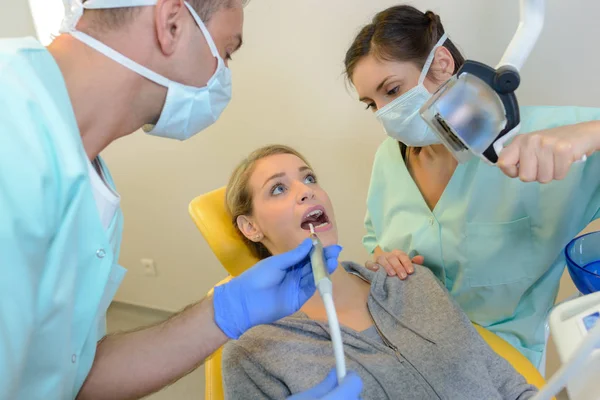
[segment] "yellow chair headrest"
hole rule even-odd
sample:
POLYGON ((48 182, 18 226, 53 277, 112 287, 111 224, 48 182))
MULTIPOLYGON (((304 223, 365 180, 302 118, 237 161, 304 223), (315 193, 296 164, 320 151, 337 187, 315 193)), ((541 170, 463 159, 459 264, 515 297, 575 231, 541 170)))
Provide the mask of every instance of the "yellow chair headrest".
POLYGON ((220 188, 197 197, 189 204, 189 212, 191 216, 201 233, 220 262, 230 275, 237 276, 255 264, 259 261, 250 251, 241 238, 233 225, 225 204, 225 187, 220 188))

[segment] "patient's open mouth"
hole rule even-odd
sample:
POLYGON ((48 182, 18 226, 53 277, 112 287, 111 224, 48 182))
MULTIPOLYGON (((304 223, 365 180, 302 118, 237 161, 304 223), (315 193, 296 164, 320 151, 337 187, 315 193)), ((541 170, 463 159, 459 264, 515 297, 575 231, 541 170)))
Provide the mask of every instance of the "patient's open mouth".
POLYGON ((310 230, 310 223, 314 226, 315 230, 321 229, 327 227, 330 223, 329 219, 323 207, 319 206, 309 208, 302 218, 301 228, 305 230, 310 230))

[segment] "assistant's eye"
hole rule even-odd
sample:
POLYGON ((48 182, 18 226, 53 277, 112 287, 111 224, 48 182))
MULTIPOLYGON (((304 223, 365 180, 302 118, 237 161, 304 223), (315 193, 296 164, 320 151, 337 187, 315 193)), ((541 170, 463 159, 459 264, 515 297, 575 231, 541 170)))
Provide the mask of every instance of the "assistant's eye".
POLYGON ((387 92, 387 95, 390 96, 394 96, 398 94, 401 87, 397 86, 387 92))
POLYGON ((274 196, 284 193, 285 189, 286 189, 284 185, 280 183, 276 183, 276 184, 272 186, 270 193, 274 196))
POLYGON ((231 53, 227 52, 225 56, 225 59, 228 61, 232 61, 232 57, 231 53))
POLYGON ((376 104, 374 102, 370 102, 372 103, 367 104, 366 110, 369 110, 370 109, 374 111, 375 109, 376 111, 376 104))

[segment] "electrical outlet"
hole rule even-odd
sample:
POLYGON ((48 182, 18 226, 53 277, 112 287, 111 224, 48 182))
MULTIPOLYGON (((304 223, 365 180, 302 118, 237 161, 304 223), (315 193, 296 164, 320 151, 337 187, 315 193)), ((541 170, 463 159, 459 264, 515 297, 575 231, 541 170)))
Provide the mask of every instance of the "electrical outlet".
POLYGON ((147 276, 156 277, 157 275, 157 270, 156 265, 153 259, 140 259, 141 262, 143 270, 143 274, 147 276))

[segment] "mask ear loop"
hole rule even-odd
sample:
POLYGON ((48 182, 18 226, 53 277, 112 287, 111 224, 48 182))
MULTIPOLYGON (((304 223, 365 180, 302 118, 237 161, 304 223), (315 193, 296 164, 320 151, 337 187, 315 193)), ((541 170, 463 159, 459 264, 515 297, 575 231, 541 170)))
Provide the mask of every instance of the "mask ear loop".
POLYGON ((432 63, 434 59, 435 54, 435 50, 439 47, 442 46, 447 39, 447 35, 445 32, 434 46, 429 55, 425 63, 418 81, 418 85, 421 85, 424 81, 426 77, 432 63))
POLYGON ((197 13, 189 3, 186 0, 184 3, 188 9, 196 23, 201 30, 210 49, 213 56, 218 59, 219 65, 224 63, 217 49, 213 39, 205 24, 200 18, 197 13))
MULTIPOLYGON (((166 78, 148 69, 109 47, 92 37, 82 32, 76 30, 76 26, 82 15, 85 9, 102 9, 141 6, 151 6, 156 4, 156 0, 89 0, 84 4, 79 0, 70 0, 70 9, 65 18, 61 27, 61 33, 67 33, 92 47, 106 56, 136 72, 148 79, 164 87, 169 87, 170 81, 166 78)), ((213 55, 221 66, 225 64, 219 55, 214 42, 206 27, 192 7, 186 1, 184 3, 203 33, 213 55)), ((195 89, 205 89, 201 88, 192 87, 195 89)))
MULTIPOLYGON (((141 65, 120 53, 107 46, 103 43, 80 31, 74 31, 69 33, 72 36, 93 48, 107 57, 137 73, 149 80, 157 84, 169 88, 170 80, 141 65)), ((179 84, 185 86, 187 85, 179 84)))

